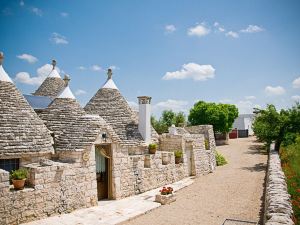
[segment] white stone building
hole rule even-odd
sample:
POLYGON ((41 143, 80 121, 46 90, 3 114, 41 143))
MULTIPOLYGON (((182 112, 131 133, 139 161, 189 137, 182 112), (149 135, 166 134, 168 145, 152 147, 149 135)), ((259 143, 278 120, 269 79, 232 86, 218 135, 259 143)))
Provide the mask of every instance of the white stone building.
POLYGON ((179 128, 173 127, 168 134, 158 135, 152 127, 150 122, 151 108, 151 97, 143 96, 139 97, 139 116, 132 110, 112 79, 112 71, 108 70, 108 79, 83 109, 79 105, 68 85, 68 76, 63 81, 55 68, 56 62, 53 62, 53 70, 34 94, 47 98, 51 98, 51 102, 38 110, 38 116, 33 110, 0 65, 0 158, 5 164, 10 158, 19 159, 19 166, 28 168, 30 174, 25 190, 15 191, 11 189, 8 176, 9 172, 4 167, 0 167, 0 208, 5 210, 0 212, 0 224, 14 224, 42 218, 56 214, 69 212, 79 208, 90 207, 102 203, 97 200, 108 199, 118 199, 137 194, 177 181, 189 176, 196 176, 212 172, 215 168, 215 143, 212 126, 199 126, 179 128), (158 143, 158 149, 155 154, 149 154, 148 143, 158 143), (176 164, 174 153, 180 149, 183 153, 182 163, 176 164))

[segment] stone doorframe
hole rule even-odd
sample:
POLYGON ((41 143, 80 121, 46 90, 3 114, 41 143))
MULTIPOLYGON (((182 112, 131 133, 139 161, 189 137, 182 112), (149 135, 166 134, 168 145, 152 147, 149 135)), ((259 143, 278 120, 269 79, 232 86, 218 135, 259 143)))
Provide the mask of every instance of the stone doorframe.
POLYGON ((106 151, 101 153, 104 153, 103 156, 106 155, 107 160, 108 164, 107 169, 108 167, 108 199, 114 199, 113 196, 113 188, 112 171, 112 164, 113 164, 112 160, 113 156, 112 151, 112 147, 111 143, 103 143, 99 144, 95 144, 95 151, 100 150, 102 146, 103 147, 105 147, 102 149, 106 149, 106 151))

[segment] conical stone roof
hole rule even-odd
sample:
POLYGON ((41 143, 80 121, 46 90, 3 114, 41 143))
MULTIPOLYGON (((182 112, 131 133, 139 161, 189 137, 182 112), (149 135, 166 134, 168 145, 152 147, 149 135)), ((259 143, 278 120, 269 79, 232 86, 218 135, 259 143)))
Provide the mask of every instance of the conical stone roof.
POLYGON ((66 75, 64 79, 65 83, 65 87, 61 93, 54 99, 50 105, 39 114, 40 118, 44 121, 49 130, 55 134, 55 136, 59 136, 62 132, 68 126, 85 113, 83 109, 78 102, 71 91, 69 87, 68 83, 70 79, 66 75))
POLYGON ((61 77, 55 68, 56 64, 56 62, 54 59, 52 62, 53 69, 37 90, 33 93, 33 95, 40 96, 50 96, 48 97, 55 98, 64 88, 64 82, 61 78, 61 77))
POLYGON ((0 156, 5 156, 20 155, 26 153, 44 153, 53 152, 52 139, 49 131, 43 123, 43 122, 37 115, 7 75, 6 79, 4 76, 2 65, 3 54, 0 54, 0 66, 1 64, 0 73, 1 73, 0 78, 0 156))
POLYGON ((93 144, 99 136, 106 132, 107 138, 111 141, 115 143, 119 143, 121 142, 118 136, 114 131, 113 128, 106 123, 105 120, 98 115, 83 115, 77 119, 74 123, 68 126, 58 138, 56 143, 57 145, 56 151, 80 151, 85 150, 93 144))
POLYGON ((89 114, 96 114, 101 116, 114 130, 121 140, 125 143, 129 145, 139 145, 144 143, 143 139, 138 129, 138 120, 135 112, 131 108, 116 86, 112 79, 112 74, 110 69, 108 73, 108 78, 105 84, 97 92, 87 104, 83 109, 89 114))

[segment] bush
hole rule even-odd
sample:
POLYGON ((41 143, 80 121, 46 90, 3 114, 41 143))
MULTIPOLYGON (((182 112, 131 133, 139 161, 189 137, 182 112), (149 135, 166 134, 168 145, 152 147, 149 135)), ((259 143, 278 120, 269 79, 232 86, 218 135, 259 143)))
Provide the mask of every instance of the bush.
POLYGON ((216 153, 216 160, 217 166, 222 166, 227 164, 227 162, 224 156, 221 154, 217 152, 216 153))
POLYGON ((16 170, 12 171, 12 172, 10 176, 11 179, 14 180, 22 180, 27 178, 28 176, 28 170, 24 168, 23 168, 16 170))
POLYGON ((295 143, 287 146, 282 146, 280 150, 280 155, 282 167, 283 170, 287 179, 287 181, 288 191, 291 196, 294 215, 293 219, 295 223, 295 224, 299 224, 300 220, 300 165, 300 136, 299 136, 295 139, 295 143))
POLYGON ((178 158, 182 158, 183 154, 182 150, 176 150, 174 153, 175 157, 178 158))
POLYGON ((157 144, 153 143, 151 144, 149 144, 148 148, 151 149, 157 149, 157 144))

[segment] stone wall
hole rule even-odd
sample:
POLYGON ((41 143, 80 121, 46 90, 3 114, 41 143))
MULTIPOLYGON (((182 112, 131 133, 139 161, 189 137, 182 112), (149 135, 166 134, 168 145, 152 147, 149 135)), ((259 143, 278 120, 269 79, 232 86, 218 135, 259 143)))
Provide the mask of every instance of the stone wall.
POLYGON ((182 150, 184 147, 184 143, 182 137, 182 135, 177 135, 165 134, 161 134, 159 140, 159 149, 163 151, 169 151, 173 152, 177 150, 182 150))
POLYGON ((209 142, 209 146, 210 150, 215 150, 216 146, 215 138, 214 135, 213 126, 211 125, 200 125, 196 126, 192 126, 186 127, 184 129, 188 131, 191 134, 203 134, 205 139, 207 139, 209 142))
POLYGON ((23 190, 15 191, 9 183, 9 172, 0 169, 0 224, 18 224, 44 218, 51 215, 71 212, 76 209, 94 206, 97 205, 97 193, 95 169, 95 165, 92 160, 89 162, 84 162, 80 160, 81 153, 76 153, 77 160, 72 163, 54 162, 46 159, 43 163, 33 163, 25 166, 29 171, 29 177, 27 180, 28 184, 23 190))
POLYGON ((290 200, 290 196, 287 190, 286 179, 281 167, 281 164, 278 152, 274 151, 274 145, 272 145, 270 151, 269 155, 267 177, 266 184, 265 205, 264 220, 264 224, 269 225, 281 224, 292 225, 294 224, 291 218, 293 213, 292 206, 290 200))

